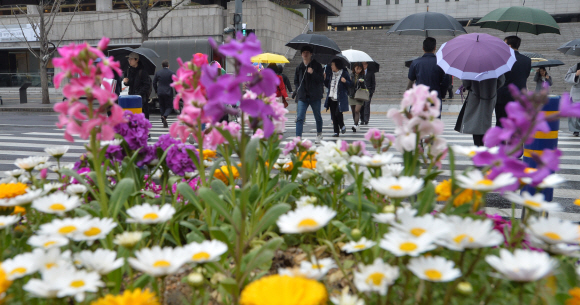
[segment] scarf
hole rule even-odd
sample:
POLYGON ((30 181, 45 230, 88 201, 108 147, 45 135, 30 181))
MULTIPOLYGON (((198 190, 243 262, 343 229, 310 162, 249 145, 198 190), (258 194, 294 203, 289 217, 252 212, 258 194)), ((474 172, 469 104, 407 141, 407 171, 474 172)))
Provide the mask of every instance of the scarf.
POLYGON ((338 86, 342 73, 342 71, 333 72, 333 73, 331 81, 331 85, 329 95, 333 100, 337 100, 337 94, 338 86))

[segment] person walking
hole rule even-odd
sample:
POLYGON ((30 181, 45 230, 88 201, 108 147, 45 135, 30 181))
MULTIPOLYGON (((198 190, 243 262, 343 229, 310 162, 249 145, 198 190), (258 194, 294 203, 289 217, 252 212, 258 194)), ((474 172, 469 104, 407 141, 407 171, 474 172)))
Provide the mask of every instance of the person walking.
POLYGON ((535 75, 533 80, 536 84, 536 86, 535 91, 539 92, 539 91, 543 90, 544 83, 546 83, 551 87, 553 83, 551 78, 548 74, 545 68, 546 67, 540 67, 537 71, 535 75))
POLYGON ((315 118, 317 134, 315 143, 320 143, 323 138, 322 134, 323 122, 321 114, 321 102, 323 94, 324 73, 321 64, 312 58, 313 50, 311 46, 305 46, 301 48, 301 55, 303 62, 296 68, 294 80, 296 99, 298 101, 297 106, 296 136, 302 137, 303 130, 303 126, 307 109, 311 107, 315 118))
POLYGON ((168 128, 167 120, 168 116, 172 112, 173 108, 173 88, 169 85, 173 82, 172 77, 175 73, 169 69, 169 60, 162 60, 162 69, 156 72, 153 81, 153 88, 157 94, 159 102, 159 106, 161 115, 161 119, 163 123, 163 128, 168 128))
POLYGON ((277 102, 284 104, 284 108, 287 108, 288 106, 286 99, 288 96, 285 84, 284 83, 283 78, 280 74, 278 69, 279 69, 277 65, 273 63, 270 63, 267 68, 272 70, 276 74, 279 79, 279 84, 277 87, 276 95, 277 99, 277 102))
POLYGON ((447 89, 443 90, 442 95, 442 99, 440 100, 446 99, 446 97, 447 93, 449 95, 449 99, 453 99, 453 76, 451 75, 446 74, 446 81, 448 84, 448 85, 447 89))
MULTIPOLYGON (((438 92, 438 97, 441 101, 443 97, 443 91, 448 89, 449 84, 445 72, 437 64, 437 59, 435 54, 436 44, 436 39, 428 36, 423 42, 423 51, 425 52, 423 56, 413 61, 409 69, 408 75, 408 79, 415 82, 416 85, 424 85, 429 86, 430 90, 434 90, 438 92)), ((440 112, 442 109, 442 104, 440 104, 440 112)))
POLYGON ((496 126, 502 126, 501 119, 507 117, 507 114, 505 108, 508 103, 514 100, 510 92, 508 86, 513 83, 519 90, 526 89, 527 87, 526 83, 531 71, 531 59, 519 53, 518 50, 521 44, 521 38, 514 36, 509 36, 504 39, 504 42, 510 46, 514 50, 516 61, 510 70, 504 74, 506 79, 504 85, 498 89, 497 98, 497 102, 495 106, 496 126))
POLYGON ((325 77, 324 85, 328 88, 326 101, 324 106, 326 110, 330 109, 333 120, 334 133, 332 137, 339 137, 340 133, 344 134, 347 131, 344 122, 343 112, 349 111, 348 90, 352 85, 351 79, 347 70, 343 65, 340 59, 335 58, 331 62, 330 66, 331 72, 324 75, 325 77))
POLYGON ((362 89, 366 89, 365 82, 365 76, 363 67, 359 62, 354 64, 353 72, 351 78, 352 82, 348 89, 348 101, 351 108, 353 119, 354 124, 351 128, 353 132, 357 132, 359 128, 359 122, 360 118, 361 110, 364 104, 364 102, 355 99, 355 95, 357 90, 362 89))
POLYGON ((144 71, 143 66, 139 61, 139 54, 133 52, 128 55, 128 59, 130 67, 127 72, 126 76, 123 80, 124 85, 129 87, 128 95, 137 95, 141 96, 142 100, 142 111, 145 117, 145 118, 149 120, 149 114, 148 99, 152 89, 151 84, 151 80, 149 76, 146 71, 144 71))
MULTIPOLYGON (((570 67, 565 77, 565 82, 572 85, 570 92, 570 97, 573 102, 580 102, 580 63, 570 67)), ((574 133, 572 134, 577 137, 580 135, 580 118, 568 118, 568 122, 569 130, 574 133)))
POLYGON ((372 97, 375 91, 376 85, 375 75, 375 71, 369 68, 368 62, 362 62, 362 65, 364 72, 366 88, 369 92, 369 100, 363 103, 360 114, 360 117, 362 121, 361 125, 368 125, 370 117, 370 106, 372 99, 372 97))
POLYGON ((284 85, 286 89, 286 92, 291 96, 293 91, 292 88, 291 83, 288 77, 284 74, 283 73, 284 66, 280 64, 277 65, 278 71, 278 75, 282 77, 284 85))
POLYGON ((483 137, 487 130, 491 128, 492 122, 492 116, 496 105, 498 89, 505 83, 505 76, 501 75, 500 77, 481 81, 463 80, 463 88, 469 92, 460 112, 458 119, 456 123, 455 130, 461 133, 473 135, 474 146, 484 146, 483 137))

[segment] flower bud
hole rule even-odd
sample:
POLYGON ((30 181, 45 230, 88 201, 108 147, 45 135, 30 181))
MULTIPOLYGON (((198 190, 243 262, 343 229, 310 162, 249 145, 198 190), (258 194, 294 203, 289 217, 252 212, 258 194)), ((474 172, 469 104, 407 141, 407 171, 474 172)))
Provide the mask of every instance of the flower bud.
POLYGON ((202 274, 197 272, 191 272, 187 277, 187 281, 190 285, 194 287, 198 287, 202 285, 204 282, 204 278, 202 274))
POLYGON ((458 292, 464 295, 468 295, 472 293, 473 292, 473 288, 471 284, 468 282, 459 282, 456 288, 457 292, 458 292))
POLYGON ((395 213, 395 209, 394 205, 386 205, 383 209, 382 213, 395 213))
POLYGON ((357 228, 356 228, 351 231, 351 235, 354 240, 355 241, 359 241, 362 236, 362 232, 357 228))

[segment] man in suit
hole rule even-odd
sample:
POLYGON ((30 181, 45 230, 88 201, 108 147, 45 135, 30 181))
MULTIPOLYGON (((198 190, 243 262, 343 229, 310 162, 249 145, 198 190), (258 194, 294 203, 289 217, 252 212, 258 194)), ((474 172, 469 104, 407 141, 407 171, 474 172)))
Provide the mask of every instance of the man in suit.
POLYGON ((370 117, 370 104, 372 100, 372 97, 375 91, 376 84, 375 77, 375 71, 369 68, 368 62, 362 62, 363 67, 364 71, 364 75, 365 85, 369 92, 369 101, 364 102, 363 106, 360 111, 361 125, 368 125, 370 117))
POLYGON ((156 72, 153 81, 153 87, 158 96, 159 104, 161 115, 161 119, 163 123, 163 127, 168 128, 167 118, 172 111, 173 105, 173 88, 169 85, 173 82, 172 77, 175 73, 169 69, 169 63, 167 59, 162 62, 162 69, 156 72))
MULTIPOLYGON (((423 42, 423 51, 425 52, 423 56, 417 59, 412 62, 408 73, 409 85, 412 86, 412 82, 414 82, 418 85, 424 85, 429 86, 430 90, 434 90, 438 92, 438 96, 440 100, 443 98, 444 91, 449 87, 449 80, 442 68, 437 65, 437 59, 435 54, 436 44, 436 39, 428 36, 423 42)), ((442 105, 440 105, 440 110, 442 109, 442 105)))
POLYGON ((508 116, 505 109, 506 104, 514 100, 509 90, 508 85, 513 84, 520 90, 527 89, 526 83, 531 71, 531 59, 519 53, 518 50, 522 40, 516 36, 509 36, 504 39, 504 42, 510 46, 514 50, 516 61, 512 67, 511 70, 505 73, 505 77, 506 77, 504 85, 497 90, 497 102, 495 106, 496 122, 496 126, 502 126, 500 119, 508 116))

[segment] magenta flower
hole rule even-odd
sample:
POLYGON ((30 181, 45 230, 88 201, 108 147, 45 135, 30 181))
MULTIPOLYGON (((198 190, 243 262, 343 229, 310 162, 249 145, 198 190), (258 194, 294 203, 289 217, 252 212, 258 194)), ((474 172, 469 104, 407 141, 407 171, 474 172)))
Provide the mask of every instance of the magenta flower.
POLYGON ((193 62, 196 66, 200 67, 206 65, 208 62, 208 57, 206 54, 200 53, 195 53, 193 57, 193 62))
POLYGON ((559 114, 562 117, 580 117, 580 103, 574 103, 571 98, 568 92, 561 95, 560 103, 560 107, 559 114))
POLYGON ((218 47, 219 53, 225 56, 234 57, 238 61, 242 63, 250 63, 252 57, 258 55, 262 53, 260 42, 252 32, 248 37, 244 37, 240 31, 236 35, 236 39, 232 39, 225 44, 218 47))

